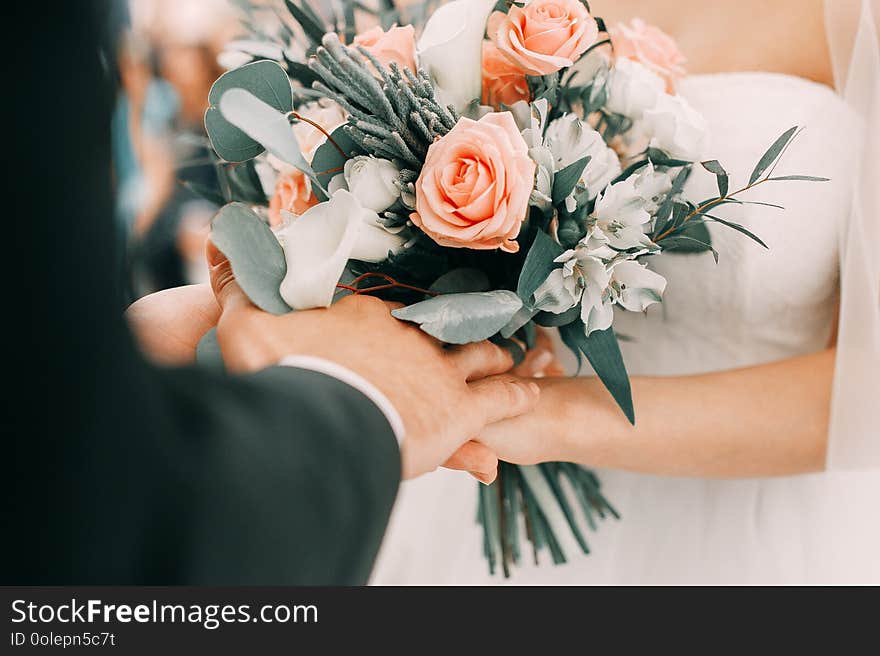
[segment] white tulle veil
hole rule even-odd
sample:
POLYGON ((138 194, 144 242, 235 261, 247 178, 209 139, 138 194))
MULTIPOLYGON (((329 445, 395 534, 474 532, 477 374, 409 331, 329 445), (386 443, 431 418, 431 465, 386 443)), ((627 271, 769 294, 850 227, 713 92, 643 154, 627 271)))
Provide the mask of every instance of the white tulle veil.
POLYGON ((829 437, 827 466, 829 471, 880 469, 880 46, 880 0, 825 0, 826 23, 837 91, 852 109, 859 123, 861 151, 857 155, 857 173, 853 181, 853 202, 847 221, 842 224, 840 239, 841 302, 829 437))

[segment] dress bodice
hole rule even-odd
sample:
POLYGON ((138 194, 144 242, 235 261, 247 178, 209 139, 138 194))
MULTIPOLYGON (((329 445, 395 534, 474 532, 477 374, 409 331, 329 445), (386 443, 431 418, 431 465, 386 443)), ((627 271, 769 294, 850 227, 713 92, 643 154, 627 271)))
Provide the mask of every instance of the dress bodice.
MULTIPOLYGON (((819 350, 827 344, 835 319, 838 282, 838 230, 849 209, 855 131, 849 109, 830 88, 801 78, 769 73, 738 73, 694 76, 685 80, 681 92, 706 119, 709 126, 708 159, 718 159, 731 175, 731 190, 744 187, 758 159, 775 139, 794 124, 806 128, 786 152, 773 175, 814 175, 832 179, 826 183, 785 181, 765 183, 740 195, 740 199, 782 205, 784 210, 758 205, 724 205, 712 213, 750 229, 770 247, 765 249, 738 232, 717 223, 707 224, 720 259, 717 265, 711 254, 661 254, 648 264, 669 281, 663 303, 650 307, 646 315, 618 312, 614 324, 618 333, 633 339, 621 345, 631 374, 678 375, 745 366, 819 350)), ((696 166, 686 189, 688 197, 697 201, 718 195, 715 176, 696 166)))

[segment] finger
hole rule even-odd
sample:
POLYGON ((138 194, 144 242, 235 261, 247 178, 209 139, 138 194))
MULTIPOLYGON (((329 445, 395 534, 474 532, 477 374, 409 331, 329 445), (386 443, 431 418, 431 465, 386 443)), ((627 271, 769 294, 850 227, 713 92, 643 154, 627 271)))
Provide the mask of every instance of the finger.
POLYGON ((255 307, 243 291, 236 281, 228 258, 209 240, 206 245, 206 255, 210 272, 211 287, 219 305, 224 313, 255 307))
POLYGON ((486 378, 469 384, 473 416, 476 422, 473 434, 478 434, 486 425, 521 415, 533 409, 537 403, 540 395, 540 387, 534 382, 508 375, 503 375, 486 378))
POLYGON ((194 362, 197 343, 209 329, 216 325, 221 311, 209 285, 191 285, 166 290, 143 297, 131 305, 126 311, 126 317, 143 351, 151 359, 163 365, 180 365, 194 362))
POLYGON ((467 471, 481 482, 488 484, 492 482, 497 475, 498 458, 493 451, 486 446, 471 440, 463 445, 442 465, 449 469, 467 471))
POLYGON ((487 341, 453 347, 448 352, 448 356, 459 370, 465 377, 467 381, 471 381, 506 372, 512 368, 514 363, 513 358, 509 351, 487 341))
POLYGON ((536 348, 528 351, 525 358, 521 364, 516 367, 513 371, 516 375, 523 377, 537 377, 543 374, 546 370, 553 363, 554 357, 552 352, 540 348, 536 348))

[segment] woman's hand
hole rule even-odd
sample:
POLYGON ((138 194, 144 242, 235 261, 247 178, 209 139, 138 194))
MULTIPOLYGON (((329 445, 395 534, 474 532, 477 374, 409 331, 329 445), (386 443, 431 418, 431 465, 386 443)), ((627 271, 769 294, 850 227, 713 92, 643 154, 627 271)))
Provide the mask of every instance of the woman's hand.
POLYGON ((219 321, 220 309, 209 284, 178 287, 154 293, 139 299, 128 308, 125 315, 145 355, 155 363, 168 366, 178 366, 194 362, 198 341, 219 321))
POLYGON ((556 357, 553 345, 548 332, 539 328, 534 347, 526 352, 526 358, 511 373, 526 378, 539 378, 564 376, 564 371, 562 365, 556 357))

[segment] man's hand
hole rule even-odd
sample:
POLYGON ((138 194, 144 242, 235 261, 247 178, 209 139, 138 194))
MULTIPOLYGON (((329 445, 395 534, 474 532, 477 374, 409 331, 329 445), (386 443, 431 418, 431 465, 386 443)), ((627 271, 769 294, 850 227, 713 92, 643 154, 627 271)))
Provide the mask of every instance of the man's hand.
POLYGON ((252 304, 235 281, 228 260, 210 243, 208 249, 212 286, 222 311, 217 330, 221 351, 229 371, 248 372, 272 366, 288 355, 309 355, 333 361, 357 373, 383 391, 401 415, 407 432, 402 448, 403 476, 408 479, 433 470, 455 454, 450 466, 478 472, 485 483, 494 479, 497 458, 483 446, 468 441, 489 424, 530 411, 540 395, 536 384, 505 374, 513 365, 511 356, 503 349, 487 342, 445 349, 442 344, 411 325, 393 319, 385 302, 366 296, 349 296, 327 309, 300 311, 278 317, 261 311, 252 304))

